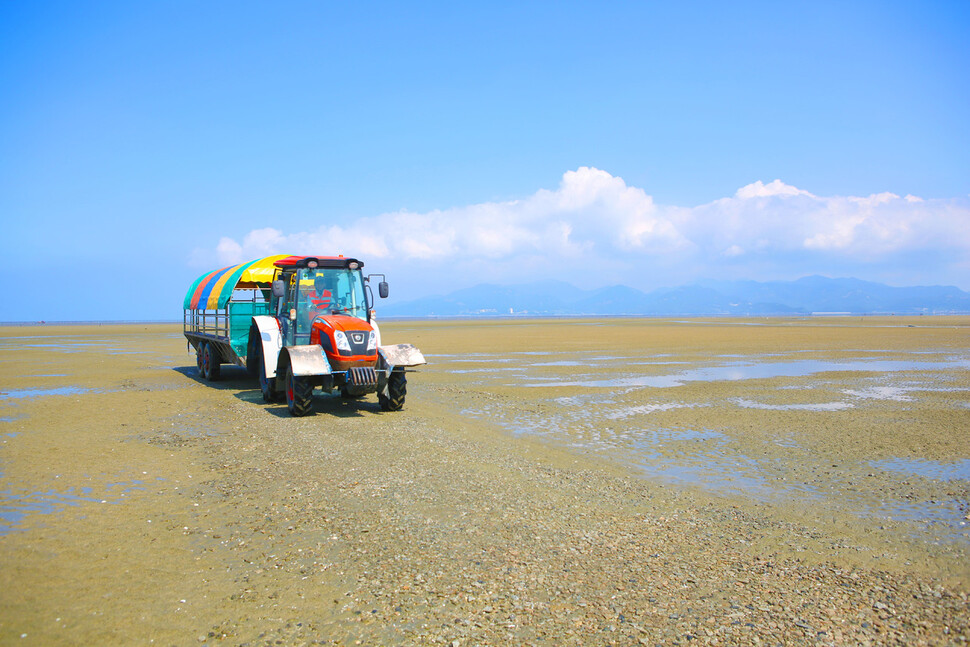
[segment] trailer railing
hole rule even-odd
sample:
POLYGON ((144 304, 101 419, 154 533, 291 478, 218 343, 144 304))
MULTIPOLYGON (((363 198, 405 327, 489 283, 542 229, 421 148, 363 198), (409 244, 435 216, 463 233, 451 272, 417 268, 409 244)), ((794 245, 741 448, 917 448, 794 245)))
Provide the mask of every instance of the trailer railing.
POLYGON ((210 343, 218 351, 221 361, 245 366, 245 358, 248 353, 248 347, 250 326, 253 316, 269 314, 268 289, 251 289, 235 290, 225 308, 217 309, 183 309, 183 333, 191 345, 197 349, 202 342, 210 343))
POLYGON ((241 314, 247 321, 243 322, 248 328, 248 316, 258 313, 263 314, 268 308, 267 298, 268 288, 261 289, 247 289, 235 290, 225 308, 219 309, 184 309, 183 332, 226 339, 232 336, 234 324, 238 328, 240 322, 233 322, 233 317, 238 318, 241 314))
POLYGON ((223 338, 228 338, 230 331, 230 319, 229 306, 224 309, 184 309, 183 332, 223 338))

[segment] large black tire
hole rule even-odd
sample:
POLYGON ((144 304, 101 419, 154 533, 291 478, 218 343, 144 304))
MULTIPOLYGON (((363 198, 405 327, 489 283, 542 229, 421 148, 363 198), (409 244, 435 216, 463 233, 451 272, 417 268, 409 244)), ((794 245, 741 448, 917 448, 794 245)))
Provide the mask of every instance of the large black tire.
POLYGON ((267 378, 266 373, 265 364, 261 344, 257 344, 257 349, 253 356, 253 362, 256 370, 263 399, 266 402, 279 402, 282 398, 282 394, 275 389, 276 378, 267 378))
POLYGON ((218 352, 209 342, 205 342, 203 346, 202 359, 204 378, 209 381, 215 381, 219 379, 220 375, 220 365, 218 352))
POLYGON ((291 365, 287 362, 285 376, 287 406, 291 415, 297 417, 309 415, 313 413, 312 395, 313 387, 305 378, 294 376, 291 365))
POLYGON ((196 352, 197 366, 198 372, 200 377, 205 378, 205 373, 204 369, 203 358, 204 342, 200 342, 196 347, 196 352))
POLYGON ((257 352, 261 352, 262 345, 259 331, 256 326, 251 326, 247 347, 247 356, 246 367, 250 376, 259 380, 258 366, 256 362, 250 360, 255 358, 257 352))
POLYGON ((382 410, 387 411, 397 411, 402 409, 404 405, 406 396, 406 377, 404 371, 392 371, 388 378, 387 389, 387 396, 383 391, 378 391, 378 399, 382 410))

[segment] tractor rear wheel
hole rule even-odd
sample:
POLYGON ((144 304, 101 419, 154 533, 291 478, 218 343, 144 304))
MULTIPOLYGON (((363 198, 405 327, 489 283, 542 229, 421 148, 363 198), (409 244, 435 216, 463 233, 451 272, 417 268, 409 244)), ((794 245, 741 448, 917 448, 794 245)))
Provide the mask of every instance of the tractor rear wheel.
POLYGON ((268 378, 266 374, 265 362, 263 356, 261 344, 257 344, 253 357, 254 367, 257 373, 263 400, 266 402, 279 402, 281 399, 281 393, 275 389, 276 378, 268 378))
POLYGON ((252 326, 250 332, 247 347, 247 359, 246 364, 247 370, 250 376, 258 379, 259 376, 257 366, 255 362, 250 362, 249 359, 255 357, 257 352, 261 352, 261 339, 257 326, 252 326))
POLYGON ((287 363, 286 370, 286 396, 288 409, 291 415, 296 417, 305 416, 313 413, 312 398, 313 385, 304 378, 295 376, 291 365, 287 363))
POLYGON ((219 379, 220 375, 220 366, 218 352, 209 342, 204 342, 202 357, 203 371, 205 379, 209 381, 215 381, 219 379))
POLYGON ((406 377, 404 371, 392 371, 388 378, 386 392, 386 396, 384 391, 378 391, 378 399, 382 410, 387 411, 397 411, 403 408, 406 396, 406 377))

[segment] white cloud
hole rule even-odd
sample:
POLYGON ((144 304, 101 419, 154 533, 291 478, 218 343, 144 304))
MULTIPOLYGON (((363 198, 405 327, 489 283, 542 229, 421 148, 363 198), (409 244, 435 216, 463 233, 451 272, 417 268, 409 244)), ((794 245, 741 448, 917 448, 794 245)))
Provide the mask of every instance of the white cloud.
POLYGON ((525 199, 505 202, 485 203, 425 213, 403 211, 362 219, 346 227, 325 226, 315 231, 287 234, 272 228, 254 230, 245 235, 241 243, 225 237, 217 246, 217 255, 224 261, 266 255, 284 250, 299 253, 315 253, 340 250, 361 255, 419 260, 430 260, 461 256, 501 259, 523 253, 573 255, 593 245, 626 250, 647 250, 657 253, 668 253, 686 244, 672 223, 661 216, 651 197, 641 189, 627 186, 622 179, 597 169, 583 167, 565 174, 560 188, 554 191, 542 190, 525 199))
POLYGON ((692 209, 681 226, 682 232, 693 242, 703 248, 730 250, 732 256, 742 249, 756 249, 762 252, 822 252, 839 254, 852 259, 876 261, 897 253, 943 249, 970 251, 970 210, 967 201, 925 200, 911 196, 901 197, 889 192, 860 197, 818 196, 776 180, 766 185, 758 181, 738 190, 734 197, 721 199, 692 209))
POLYGON ((230 265, 242 263, 246 260, 243 254, 243 247, 235 241, 227 237, 222 237, 216 248, 216 254, 221 264, 230 265))
POLYGON ((240 239, 222 237, 214 251, 220 263, 230 264, 275 253, 340 254, 381 261, 382 266, 437 272, 448 279, 465 283, 516 278, 526 271, 537 276, 576 276, 596 267, 598 284, 617 281, 649 287, 702 277, 790 278, 803 274, 847 271, 877 279, 865 268, 892 267, 898 276, 901 264, 913 255, 932 259, 942 277, 949 268, 957 273, 949 282, 966 281, 966 259, 970 254, 970 200, 931 200, 885 193, 864 196, 820 196, 779 181, 749 183, 730 196, 699 206, 658 205, 648 193, 601 169, 583 167, 565 173, 557 189, 540 189, 528 197, 504 202, 492 202, 420 213, 404 210, 303 232, 285 232, 271 228, 252 230, 240 239))
POLYGON ((762 197, 804 195, 811 196, 812 194, 806 191, 803 191, 793 186, 785 184, 781 180, 777 179, 767 184, 763 184, 760 180, 740 188, 736 193, 735 197, 741 199, 748 199, 762 197))

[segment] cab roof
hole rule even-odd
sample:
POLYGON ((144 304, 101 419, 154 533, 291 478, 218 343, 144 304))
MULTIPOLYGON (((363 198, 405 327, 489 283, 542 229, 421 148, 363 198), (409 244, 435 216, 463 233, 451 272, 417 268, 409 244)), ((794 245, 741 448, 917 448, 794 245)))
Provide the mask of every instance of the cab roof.
POLYGON ((340 256, 288 256, 275 261, 273 264, 277 267, 284 269, 295 268, 307 268, 312 261, 316 261, 318 267, 325 268, 346 268, 350 267, 351 263, 356 263, 355 269, 363 267, 364 263, 357 259, 340 256))
POLYGON ((314 256, 276 255, 253 260, 249 262, 216 270, 203 275, 194 281, 187 292, 183 302, 183 309, 225 309, 234 289, 268 288, 279 268, 285 270, 306 267, 311 260, 316 260, 319 267, 336 269, 349 267, 353 261, 359 269, 364 263, 356 259, 339 256, 314 256))

